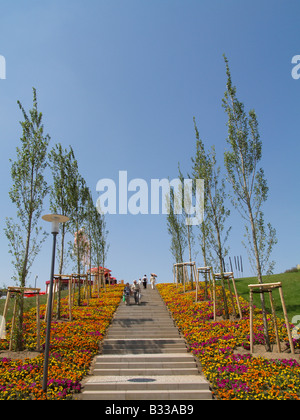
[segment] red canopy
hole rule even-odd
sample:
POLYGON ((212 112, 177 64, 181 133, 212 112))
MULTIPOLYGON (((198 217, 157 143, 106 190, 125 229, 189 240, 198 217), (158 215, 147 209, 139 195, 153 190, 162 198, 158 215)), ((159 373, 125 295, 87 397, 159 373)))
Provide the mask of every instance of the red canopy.
POLYGON ((45 292, 34 293, 29 291, 28 292, 24 292, 24 297, 33 297, 37 295, 37 294, 41 295, 45 295, 45 292))
POLYGON ((103 271, 107 272, 111 272, 112 271, 108 269, 101 266, 99 267, 95 267, 91 268, 91 272, 93 273, 97 273, 99 269, 99 271, 105 270, 103 271))

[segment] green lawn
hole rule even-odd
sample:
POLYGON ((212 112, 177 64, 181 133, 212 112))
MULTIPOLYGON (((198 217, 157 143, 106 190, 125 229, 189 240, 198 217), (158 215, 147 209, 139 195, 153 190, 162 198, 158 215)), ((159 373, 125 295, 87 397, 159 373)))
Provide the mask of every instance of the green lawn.
MULTIPOLYGON (((25 312, 33 307, 36 307, 36 299, 37 298, 34 297, 30 298, 25 298, 24 301, 24 312, 25 312)), ((13 312, 14 300, 12 299, 11 298, 10 302, 7 316, 6 321, 10 321, 12 317, 13 312)), ((2 315, 4 310, 5 301, 7 301, 4 299, 0 299, 0 315, 2 315)), ((40 298, 40 305, 45 304, 46 304, 47 296, 45 295, 41 295, 40 298)), ((62 290, 61 295, 62 298, 68 295, 68 291, 63 291, 62 290)))
MULTIPOLYGON (((282 288, 289 319, 291 321, 294 315, 300 315, 300 271, 293 273, 286 273, 278 274, 267 276, 263 276, 263 283, 276 282, 282 282, 282 288)), ((257 284, 258 282, 256 277, 251 277, 245 278, 236 279, 236 284, 239 295, 249 301, 249 284, 257 284)), ((279 290, 274 290, 273 295, 276 307, 276 312, 277 316, 283 318, 283 313, 279 294, 279 290)), ((260 299, 259 294, 254 294, 254 303, 260 308, 260 299)), ((268 310, 270 310, 269 296, 265 293, 266 302, 268 310)))

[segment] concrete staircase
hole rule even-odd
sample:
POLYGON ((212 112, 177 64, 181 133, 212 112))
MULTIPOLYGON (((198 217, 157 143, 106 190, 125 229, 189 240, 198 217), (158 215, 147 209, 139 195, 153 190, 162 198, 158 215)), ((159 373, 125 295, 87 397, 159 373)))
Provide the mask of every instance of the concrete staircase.
POLYGON ((140 305, 135 305, 132 297, 130 306, 121 303, 108 330, 107 335, 102 344, 102 354, 96 357, 93 370, 93 374, 84 385, 82 399, 87 400, 93 399, 102 400, 174 400, 211 399, 212 395, 208 383, 201 374, 194 358, 187 350, 184 339, 182 338, 157 290, 147 289, 142 291, 143 296, 140 305))

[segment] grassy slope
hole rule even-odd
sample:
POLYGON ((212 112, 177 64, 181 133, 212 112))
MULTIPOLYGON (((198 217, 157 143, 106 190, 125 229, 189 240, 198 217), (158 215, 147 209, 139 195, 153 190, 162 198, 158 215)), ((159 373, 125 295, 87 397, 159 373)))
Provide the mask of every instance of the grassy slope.
MULTIPOLYGON (((287 273, 277 274, 269 276, 264 276, 263 279, 264 283, 273 282, 282 282, 283 293, 287 310, 288 315, 290 322, 294 315, 300 315, 300 271, 295 273, 287 273)), ((251 277, 247 278, 236 279, 236 282, 238 293, 249 302, 249 284, 257 284, 257 277, 251 277)), ((275 303, 276 313, 278 317, 283 318, 283 313, 279 294, 278 290, 273 291, 273 295, 275 303)), ((254 294, 254 304, 261 308, 259 294, 254 294)), ((268 294, 265 294, 266 303, 269 310, 270 308, 269 298, 268 294)))
MULTIPOLYGON (((34 297, 30 298, 25 298, 24 301, 24 313, 33 307, 36 307, 36 299, 37 298, 34 297)), ((6 321, 10 321, 13 313, 14 299, 11 299, 10 301, 8 313, 6 321)), ((0 299, 0 315, 2 315, 4 310, 5 300, 6 299, 0 299)), ((46 304, 47 296, 43 295, 41 296, 40 297, 40 305, 45 304, 46 304)), ((61 296, 63 297, 62 298, 68 295, 68 291, 62 291, 61 296)))

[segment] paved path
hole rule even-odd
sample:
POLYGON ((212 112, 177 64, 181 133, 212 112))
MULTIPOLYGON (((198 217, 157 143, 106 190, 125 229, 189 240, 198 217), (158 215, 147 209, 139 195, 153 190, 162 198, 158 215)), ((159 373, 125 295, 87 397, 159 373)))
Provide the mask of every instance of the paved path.
POLYGON ((89 399, 106 400, 177 400, 208 399, 212 398, 208 383, 200 372, 193 356, 187 350, 184 339, 182 338, 157 290, 147 289, 142 291, 143 296, 140 305, 135 305, 132 297, 130 306, 121 303, 116 312, 102 346, 102 354, 96 357, 92 376, 85 383, 82 397, 85 401, 89 399))

